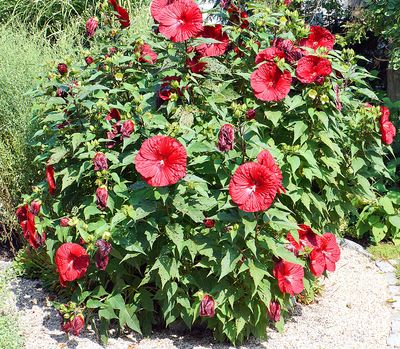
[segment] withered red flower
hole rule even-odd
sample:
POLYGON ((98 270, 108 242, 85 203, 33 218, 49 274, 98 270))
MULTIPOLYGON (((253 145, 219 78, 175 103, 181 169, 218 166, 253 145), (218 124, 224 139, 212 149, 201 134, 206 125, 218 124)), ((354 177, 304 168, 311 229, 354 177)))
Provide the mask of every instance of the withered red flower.
POLYGON ((94 170, 95 171, 107 170, 108 168, 108 163, 107 158, 104 153, 100 152, 97 152, 93 158, 94 170))
POLYGON ((127 120, 122 123, 120 131, 122 135, 123 138, 129 138, 134 130, 134 122, 131 120, 127 120))
POLYGON ((203 29, 203 23, 202 14, 198 5, 192 0, 178 0, 165 7, 158 17, 159 27, 159 32, 167 38, 175 42, 182 42, 190 38, 197 36, 203 29))
POLYGON ((81 278, 85 276, 90 261, 89 256, 86 251, 83 247, 75 243, 64 243, 57 249, 55 257, 55 263, 59 274, 60 284, 64 287, 66 286, 66 282, 70 282, 81 278))
POLYGON ((109 0, 109 2, 113 7, 114 11, 117 12, 117 17, 120 23, 122 28, 126 28, 130 26, 130 20, 129 15, 126 9, 120 6, 119 5, 116 0, 109 0))
POLYGON ((61 75, 66 75, 68 72, 68 68, 66 64, 64 63, 59 63, 57 67, 58 71, 61 75))
POLYGON ((41 203, 37 201, 33 200, 35 201, 32 201, 29 207, 30 212, 34 215, 37 216, 39 214, 41 207, 41 203))
POLYGON ((46 177, 48 185, 50 195, 54 195, 56 189, 56 185, 54 177, 54 167, 51 165, 47 165, 46 168, 46 177))
POLYGON ((115 108, 112 108, 109 112, 105 118, 105 120, 109 121, 114 120, 118 121, 122 118, 121 117, 119 110, 115 108))
POLYGON ((199 37, 213 39, 220 42, 216 43, 201 44, 195 48, 198 53, 202 56, 206 56, 210 57, 215 56, 219 56, 224 54, 229 45, 229 38, 226 32, 222 32, 222 25, 220 24, 209 26, 205 26, 202 31, 198 36, 199 37))
POLYGON ((78 314, 73 317, 74 318, 65 322, 62 320, 61 328, 62 330, 63 331, 67 333, 71 333, 76 336, 79 336, 84 327, 84 317, 82 314, 78 314))
POLYGON ((247 111, 246 114, 246 118, 249 120, 255 119, 256 115, 256 110, 252 109, 251 109, 247 111))
POLYGON ((108 196, 108 192, 107 187, 98 187, 96 191, 96 202, 97 206, 100 210, 104 210, 107 206, 108 196))
POLYGON ((177 140, 168 136, 158 135, 145 140, 142 145, 135 159, 135 168, 142 176, 145 181, 151 186, 157 187, 168 186, 176 183, 186 175, 186 169, 187 155, 185 147, 177 140))
POLYGON ((232 199, 238 206, 242 210, 246 212, 266 211, 272 204, 277 193, 279 183, 275 174, 269 168, 258 163, 248 162, 239 166, 232 177, 229 184, 229 193, 232 199))
POLYGON ((271 301, 270 304, 269 308, 267 308, 268 313, 268 317, 269 317, 271 321, 277 322, 280 320, 281 314, 281 308, 279 302, 275 301, 271 301))
POLYGON ((235 131, 234 127, 230 124, 224 124, 220 129, 219 133, 217 146, 218 150, 222 152, 226 152, 232 150, 233 150, 234 146, 235 135, 235 131))
POLYGON ((325 77, 332 73, 332 68, 331 63, 328 59, 316 56, 310 55, 304 57, 299 60, 296 70, 296 75, 297 79, 303 83, 312 83, 323 84, 325 77))
POLYGON ((202 56, 198 54, 197 54, 191 59, 187 58, 186 63, 187 67, 191 70, 191 72, 198 74, 200 74, 204 72, 207 66, 207 62, 201 61, 202 56))
POLYGON ((175 76, 170 76, 168 77, 163 78, 163 82, 160 88, 158 95, 163 101, 168 101, 171 97, 171 93, 175 93, 180 96, 182 93, 179 87, 175 87, 171 86, 177 82, 179 86, 181 79, 182 78, 175 76))
POLYGON ((204 295, 200 305, 200 316, 203 317, 209 317, 211 318, 215 316, 215 301, 212 296, 211 296, 207 294, 205 295, 204 295))
POLYGON ((139 54, 140 52, 139 62, 143 63, 147 63, 152 64, 156 63, 158 56, 152 49, 150 45, 146 43, 145 43, 139 47, 139 54))
POLYGON ((88 38, 90 38, 94 36, 96 29, 97 31, 99 21, 98 20, 97 18, 93 17, 92 17, 88 19, 86 23, 86 34, 88 38))
POLYGON ((302 266, 284 260, 280 260, 275 266, 273 270, 273 275, 278 281, 278 286, 282 293, 287 293, 293 296, 300 293, 304 290, 303 277, 304 279, 304 270, 302 266))
POLYGON ((110 243, 102 239, 100 239, 95 244, 98 248, 96 252, 95 258, 96 262, 95 263, 96 267, 100 270, 101 270, 105 271, 109 261, 109 255, 111 251, 112 247, 110 243))
POLYGON ((282 72, 274 62, 266 62, 256 69, 252 74, 250 79, 251 85, 255 95, 255 97, 263 101, 279 101, 286 97, 290 90, 292 79, 290 72, 286 70, 282 72))
POLYGON ((308 37, 300 41, 300 45, 302 46, 311 48, 315 50, 320 47, 324 47, 329 50, 333 49, 335 41, 335 36, 328 30, 319 26, 310 26, 310 33, 308 37))

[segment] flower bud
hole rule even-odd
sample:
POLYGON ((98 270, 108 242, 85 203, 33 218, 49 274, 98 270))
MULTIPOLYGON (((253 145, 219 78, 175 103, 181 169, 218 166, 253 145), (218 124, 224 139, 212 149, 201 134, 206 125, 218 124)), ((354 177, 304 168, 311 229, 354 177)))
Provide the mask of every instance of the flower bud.
POLYGON ((107 159, 104 153, 100 152, 97 152, 94 157, 93 160, 94 167, 94 171, 98 171, 107 170, 108 168, 108 164, 107 159))
POLYGON ((270 304, 269 309, 267 309, 268 313, 268 315, 271 321, 278 322, 280 319, 281 314, 280 313, 280 306, 279 302, 275 301, 271 301, 270 304))
POLYGON ((204 226, 207 228, 213 228, 215 225, 215 220, 209 218, 205 218, 203 221, 204 226))
POLYGON ((68 68, 66 64, 64 63, 59 63, 57 67, 58 71, 61 75, 66 75, 68 72, 68 68))
POLYGON ((219 134, 218 142, 217 146, 218 150, 222 152, 226 152, 233 149, 234 147, 234 139, 235 137, 234 132, 234 128, 231 124, 226 124, 221 127, 219 134))
POLYGON ((64 217, 60 219, 60 226, 63 227, 69 227, 70 219, 68 217, 64 217))
POLYGON ((93 17, 92 17, 88 19, 86 23, 86 34, 88 38, 90 38, 94 36, 95 32, 96 31, 98 27, 98 23, 99 23, 97 18, 93 17))
POLYGON ((257 112, 253 109, 251 109, 247 111, 246 114, 246 118, 249 120, 255 119, 256 113, 257 112))
POLYGON ((200 316, 203 317, 211 317, 211 318, 215 316, 215 302, 212 296, 205 294, 203 298, 200 305, 200 316))
POLYGON ((122 137, 127 138, 129 138, 134 130, 134 124, 132 120, 126 120, 121 126, 120 132, 121 130, 122 137))
POLYGON ((89 56, 87 56, 86 58, 85 56, 85 61, 87 65, 91 65, 94 61, 93 57, 89 56))

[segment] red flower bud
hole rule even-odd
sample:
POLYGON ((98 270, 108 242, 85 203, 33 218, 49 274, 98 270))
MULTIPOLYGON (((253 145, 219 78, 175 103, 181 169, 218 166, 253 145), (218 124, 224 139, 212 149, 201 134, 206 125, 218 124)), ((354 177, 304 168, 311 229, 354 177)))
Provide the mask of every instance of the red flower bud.
POLYGON ((56 186, 54 176, 54 169, 52 165, 48 165, 47 167, 46 165, 46 177, 49 189, 49 191, 50 195, 54 195, 56 188, 56 186))
POLYGON ((68 217, 64 217, 60 219, 60 226, 63 227, 69 227, 69 225, 70 219, 68 217))
POLYGON ((203 221, 204 226, 207 228, 213 228, 215 225, 215 220, 209 218, 205 218, 203 221))
POLYGON ((96 191, 96 203, 98 208, 102 210, 106 208, 107 207, 108 195, 108 191, 106 187, 99 187, 96 191))
POLYGON ((134 124, 132 120, 126 120, 121 126, 120 133, 121 131, 122 137, 127 138, 129 138, 132 133, 134 130, 134 124))
POLYGON ((66 64, 64 63, 59 63, 57 67, 58 71, 61 75, 66 75, 68 72, 68 68, 66 64))
POLYGON ((85 59, 85 61, 87 65, 91 65, 94 61, 93 57, 89 56, 88 55, 85 59))
POLYGON ((29 209, 32 214, 36 216, 39 214, 41 207, 41 203, 37 201, 32 201, 30 205, 29 209))
POLYGON ((94 17, 92 17, 88 19, 86 23, 86 34, 88 37, 89 38, 93 37, 98 26, 98 19, 94 17))
POLYGON ((28 205, 23 205, 25 206, 20 206, 16 211, 16 216, 19 224, 23 223, 22 222, 27 220, 28 209, 28 205))
POLYGON ((270 304, 269 309, 267 309, 268 313, 268 315, 271 321, 278 322, 280 319, 281 313, 280 315, 280 310, 281 310, 279 302, 275 301, 271 301, 270 304))
POLYGON ((233 149, 234 147, 234 139, 235 137, 234 132, 234 128, 231 124, 226 124, 221 127, 219 134, 219 137, 217 146, 218 150, 222 152, 226 152, 233 149))
POLYGON ((247 111, 246 114, 246 118, 249 120, 255 119, 256 113, 257 112, 253 109, 251 109, 247 111))
POLYGON ((95 263, 96 267, 100 270, 105 270, 108 264, 109 260, 109 256, 108 256, 111 251, 112 247, 110 243, 102 239, 101 239, 97 241, 95 245, 99 248, 98 249, 95 256, 96 261, 95 263))
POLYGON ((215 316, 215 302, 212 296, 206 294, 203 298, 200 305, 200 316, 203 317, 211 317, 211 318, 215 316))
POLYGON ((107 159, 104 153, 100 152, 96 153, 93 159, 94 169, 94 171, 108 170, 108 164, 107 159))

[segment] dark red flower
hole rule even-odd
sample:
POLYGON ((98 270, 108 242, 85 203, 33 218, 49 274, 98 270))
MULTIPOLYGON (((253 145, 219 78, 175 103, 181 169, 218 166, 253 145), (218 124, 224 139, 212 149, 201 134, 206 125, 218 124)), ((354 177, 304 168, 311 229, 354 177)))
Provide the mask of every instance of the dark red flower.
POLYGON ((108 143, 107 141, 107 148, 112 149, 117 143, 114 139, 117 137, 120 132, 120 130, 121 126, 119 121, 112 125, 112 129, 106 133, 106 136, 109 141, 108 143))
POLYGON ((54 195, 56 189, 56 185, 54 177, 54 167, 51 165, 47 165, 46 168, 46 177, 49 189, 49 191, 50 195, 54 195))
POLYGON ((27 214, 29 209, 27 204, 22 206, 21 206, 17 208, 16 212, 16 216, 19 224, 23 223, 22 222, 27 220, 27 214))
POLYGON ((207 218, 206 217, 203 221, 204 226, 207 228, 209 228, 209 229, 214 227, 215 225, 215 220, 213 219, 207 218))
POLYGON ((301 49, 293 44, 293 43, 290 39, 286 39, 278 38, 277 39, 273 41, 273 46, 274 46, 283 51, 285 55, 285 60, 292 64, 296 62, 301 58, 302 58, 305 52, 301 49))
POLYGON ((114 120, 118 121, 122 118, 121 117, 119 110, 115 108, 112 108, 109 112, 105 118, 105 120, 109 121, 114 120))
POLYGON ((268 317, 269 317, 271 321, 277 322, 280 320, 281 314, 281 308, 279 302, 275 301, 271 301, 270 304, 269 308, 267 308, 268 313, 268 317))
POLYGON ((27 213, 27 220, 21 222, 20 225, 22 229, 24 237, 33 248, 36 249, 43 245, 44 245, 46 239, 46 235, 44 231, 42 234, 39 234, 36 228, 35 221, 35 215, 28 210, 27 213))
POLYGON ((30 205, 29 209, 32 214, 36 216, 39 214, 41 207, 41 203, 37 201, 32 201, 30 205))
POLYGON ((204 26, 203 31, 199 34, 199 38, 200 37, 213 39, 220 42, 218 43, 214 43, 202 44, 196 47, 196 51, 202 56, 206 56, 210 57, 215 56, 219 56, 224 54, 229 45, 229 38, 226 32, 222 32, 222 24, 218 24, 211 26, 204 26))
POLYGON ((85 61, 87 65, 91 65, 94 61, 93 57, 89 56, 87 56, 86 58, 85 56, 85 61))
POLYGON ((312 273, 316 276, 320 276, 326 270, 331 272, 335 271, 336 267, 336 262, 338 262, 340 258, 340 249, 337 243, 336 237, 331 233, 325 233, 320 237, 319 242, 319 246, 316 248, 314 248, 310 255, 310 269, 312 273))
POLYGON ((182 95, 181 91, 179 87, 174 87, 171 85, 178 83, 178 86, 182 78, 174 76, 170 76, 164 78, 158 94, 161 99, 165 101, 167 101, 171 98, 171 94, 174 93, 179 94, 177 95, 182 95))
POLYGON ((318 247, 320 243, 320 236, 317 235, 311 228, 311 227, 304 224, 300 224, 299 226, 298 233, 298 240, 297 242, 291 233, 287 234, 287 239, 291 244, 295 252, 297 252, 302 250, 306 247, 307 247, 311 249, 318 247))
POLYGON ((68 217, 64 217, 60 219, 60 226, 63 227, 69 227, 69 225, 70 219, 68 217))
POLYGON ((393 141, 395 137, 396 133, 396 129, 392 122, 388 120, 390 116, 390 111, 387 107, 383 106, 380 107, 381 113, 380 124, 381 138, 383 143, 387 145, 390 145, 393 141))
POLYGON ((270 207, 276 196, 279 184, 276 175, 268 167, 257 163, 249 162, 239 166, 232 177, 229 184, 229 192, 232 199, 242 211, 250 212, 265 211, 270 207))
POLYGON ((104 153, 100 152, 97 152, 93 158, 94 170, 95 171, 107 170, 108 168, 108 162, 106 157, 104 153))
POLYGON ((234 24, 238 25, 243 29, 245 29, 249 27, 248 16, 247 12, 246 12, 242 10, 238 7, 233 4, 230 4, 227 9, 227 11, 229 15, 229 20, 234 24))
POLYGON ((257 54, 255 59, 255 63, 258 64, 264 61, 269 61, 274 62, 275 58, 279 58, 280 59, 285 57, 285 56, 284 52, 280 49, 276 47, 270 47, 261 51, 257 54))
POLYGON ((151 2, 150 9, 151 14, 155 21, 159 22, 161 20, 159 20, 165 8, 175 2, 177 0, 154 0, 151 2))
POLYGON ((290 72, 286 70, 282 72, 274 62, 266 62, 253 72, 250 79, 252 88, 254 92, 256 98, 265 101, 279 101, 286 97, 290 90, 292 79, 290 72))
POLYGON ((282 293, 287 293, 293 296, 300 293, 304 290, 303 277, 304 279, 304 270, 302 266, 284 260, 280 260, 275 266, 273 270, 273 275, 278 281, 278 286, 282 293))
POLYGON ((235 135, 235 131, 234 127, 230 124, 225 124, 220 128, 217 147, 219 151, 223 152, 227 152, 228 151, 233 150, 234 146, 235 135))
POLYGON ((85 276, 90 261, 89 256, 86 251, 83 247, 75 243, 64 243, 57 249, 55 257, 55 263, 59 274, 60 284, 64 287, 66 286, 66 282, 70 282, 81 278, 85 276))
POLYGON ((278 194, 285 193, 286 191, 282 183, 283 176, 279 167, 276 163, 273 157, 268 150, 263 150, 257 155, 257 160, 261 165, 266 166, 269 170, 273 172, 276 178, 277 182, 277 190, 278 194))
POLYGON ((68 72, 68 68, 66 64, 64 63, 59 63, 57 67, 58 71, 61 75, 66 75, 68 72))
POLYGON ((176 183, 186 175, 186 170, 187 154, 185 148, 180 142, 173 138, 161 135, 156 135, 144 141, 135 159, 135 169, 141 174, 143 178, 150 186, 159 187, 171 185, 176 183))
POLYGON ((108 191, 106 187, 98 187, 96 191, 96 202, 97 206, 100 210, 104 210, 107 206, 108 196, 108 191))
POLYGON ((253 109, 251 109, 247 111, 246 114, 246 118, 249 120, 255 119, 256 115, 256 111, 253 109))
POLYGON ((202 56, 201 56, 198 54, 197 54, 191 59, 187 58, 186 63, 187 67, 194 73, 199 74, 203 73, 205 69, 207 66, 207 62, 205 62, 201 61, 202 56))
POLYGON ((158 17, 159 24, 159 32, 167 38, 175 42, 182 42, 190 38, 196 37, 203 29, 203 24, 202 14, 198 5, 192 0, 178 0, 165 7, 158 17))
POLYGON ((123 138, 129 138, 134 130, 134 122, 131 120, 125 120, 121 126, 120 131, 122 135, 123 138))
POLYGON ((117 1, 115 0, 109 0, 109 2, 112 6, 115 12, 117 12, 117 17, 120 23, 122 28, 126 28, 130 26, 130 22, 129 15, 126 9, 118 5, 117 1))
POLYGON ((310 33, 308 37, 300 41, 300 45, 311 48, 315 50, 320 47, 324 47, 328 49, 328 50, 332 50, 334 46, 335 40, 335 36, 328 30, 319 26, 310 26, 310 33))
POLYGON ((105 271, 109 261, 109 255, 111 251, 112 247, 110 243, 102 239, 101 239, 97 241, 95 245, 98 247, 95 257, 96 261, 95 263, 96 267, 100 270, 101 270, 105 271))
POLYGON ((80 333, 84 327, 84 317, 82 314, 78 314, 73 317, 73 319, 69 320, 66 323, 62 322, 61 327, 62 331, 66 332, 67 333, 71 333, 76 336, 79 336, 80 333))
POLYGON ((296 70, 296 75, 297 79, 303 83, 314 83, 323 84, 325 77, 332 73, 332 69, 331 62, 327 59, 316 56, 310 55, 304 57, 299 60, 296 70))
POLYGON ((144 63, 154 64, 157 60, 158 56, 157 55, 152 49, 149 44, 145 43, 139 47, 139 54, 140 52, 139 62, 144 63))
POLYGON ((99 23, 97 18, 93 17, 92 17, 88 19, 86 23, 86 34, 88 38, 90 38, 94 36, 95 32, 96 31, 98 27, 98 23, 99 23))
POLYGON ((213 318, 215 315, 215 302, 212 296, 205 294, 203 298, 200 305, 200 316, 203 317, 208 317, 213 318))

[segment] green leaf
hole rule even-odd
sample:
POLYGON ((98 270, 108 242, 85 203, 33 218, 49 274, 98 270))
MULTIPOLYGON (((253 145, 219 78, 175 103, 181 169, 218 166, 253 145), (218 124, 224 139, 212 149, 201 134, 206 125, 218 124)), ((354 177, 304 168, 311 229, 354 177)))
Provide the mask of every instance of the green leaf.
POLYGON ((225 276, 232 272, 235 268, 237 263, 238 262, 240 257, 238 252, 230 248, 229 248, 221 261, 221 271, 219 279, 220 280, 225 276))

